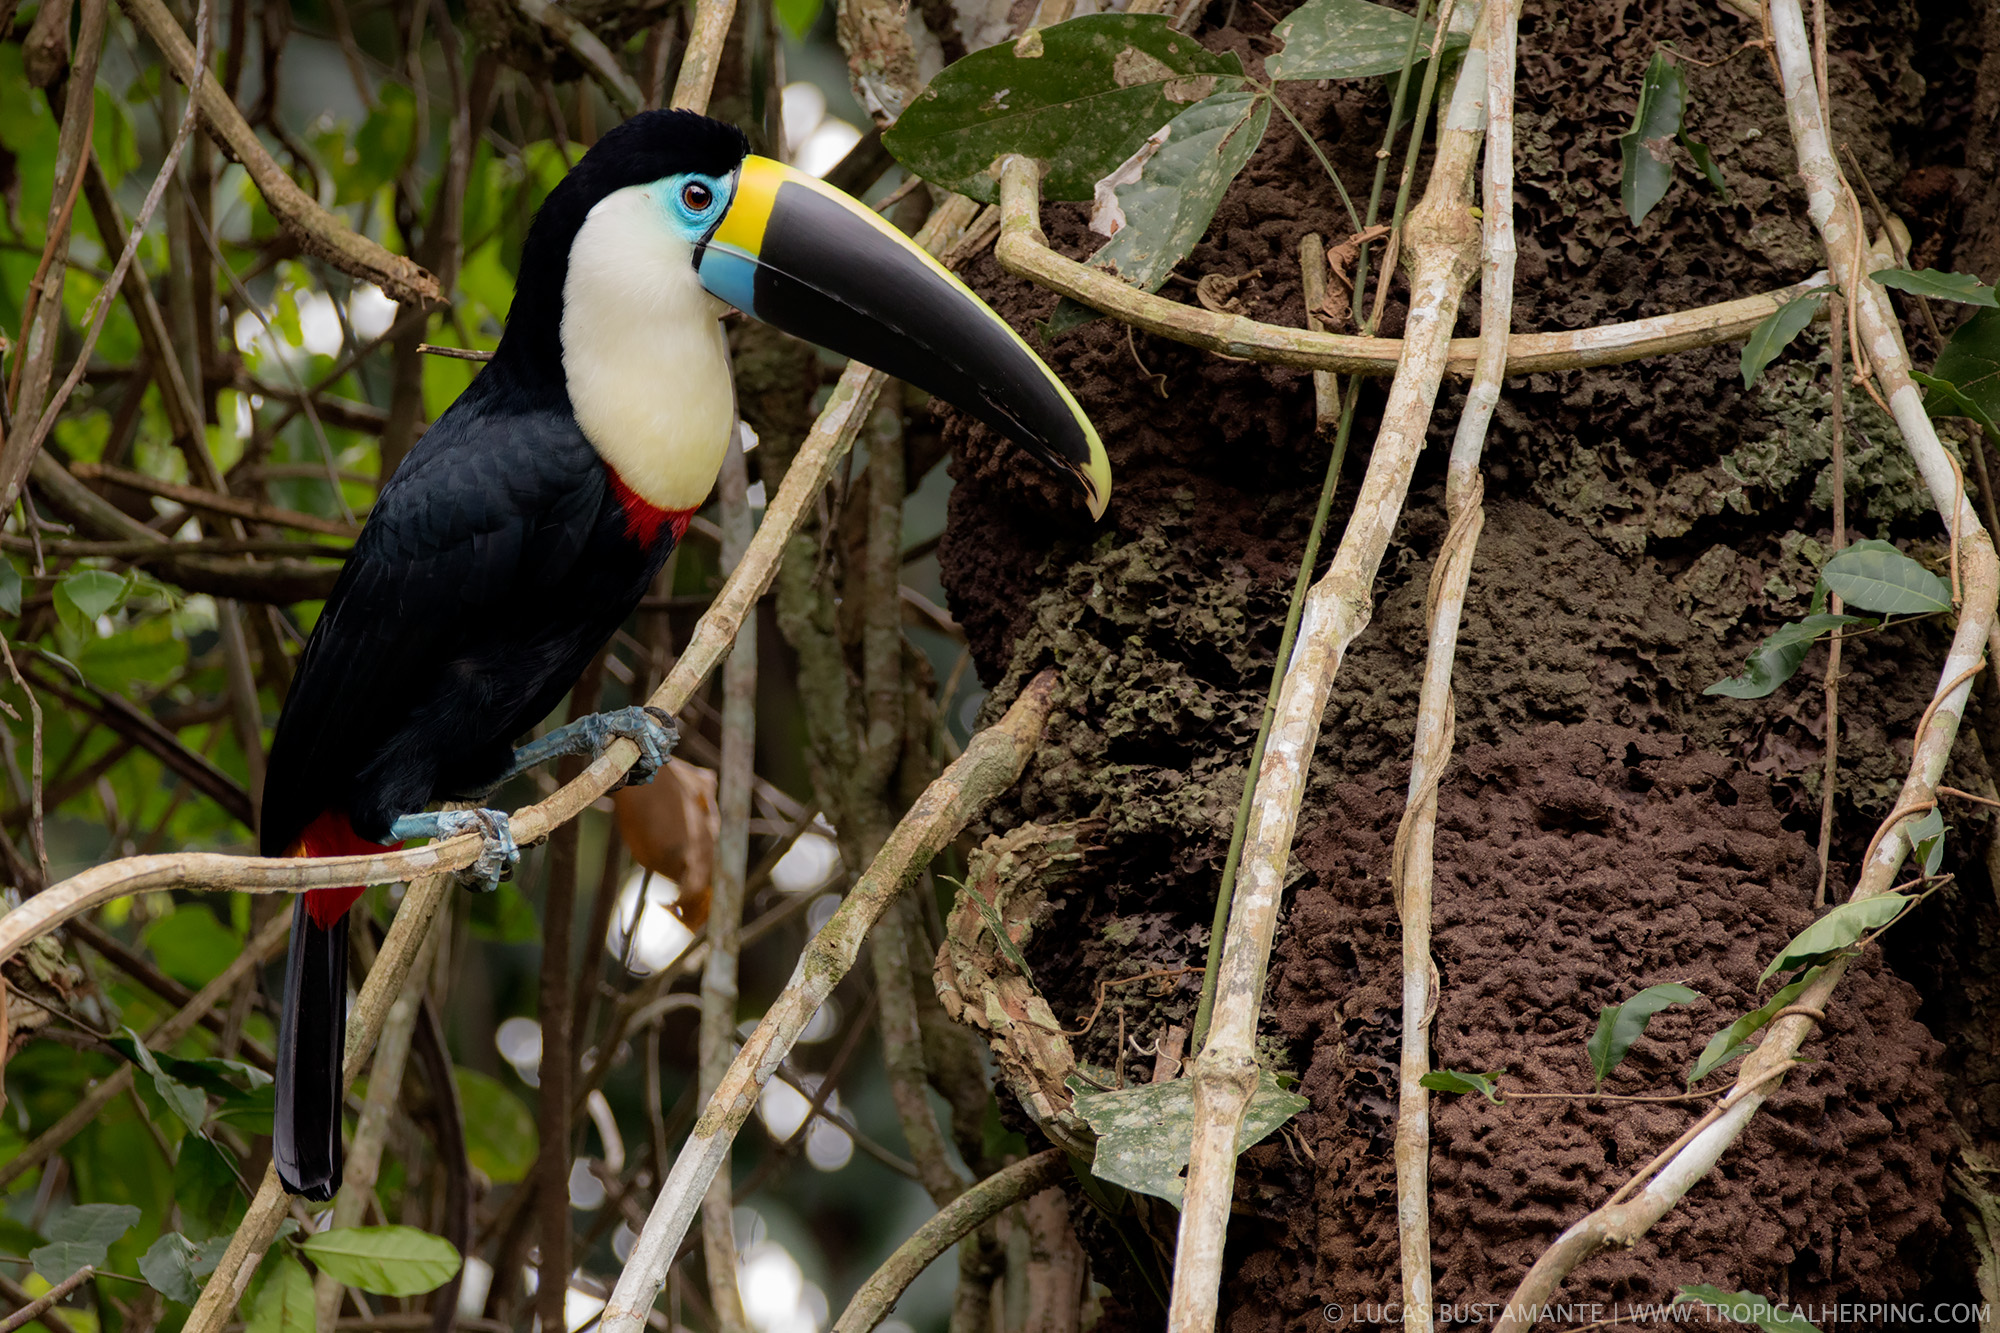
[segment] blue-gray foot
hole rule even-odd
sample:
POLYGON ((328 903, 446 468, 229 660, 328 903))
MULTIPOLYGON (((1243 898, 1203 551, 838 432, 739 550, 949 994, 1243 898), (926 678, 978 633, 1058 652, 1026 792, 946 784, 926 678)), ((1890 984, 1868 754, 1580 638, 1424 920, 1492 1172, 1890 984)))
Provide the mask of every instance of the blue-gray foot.
POLYGON ((613 740, 621 738, 633 741, 640 753, 621 785, 646 785, 667 761, 679 736, 672 716, 664 710, 650 706, 631 706, 607 712, 590 715, 561 727, 515 751, 513 763, 502 781, 562 755, 585 755, 593 761, 604 753, 613 740))
POLYGON ((401 840, 420 837, 438 840, 476 832, 482 836, 482 849, 479 859, 460 873, 461 881, 478 892, 494 891, 521 858, 512 834, 508 815, 497 810, 483 808, 419 813, 398 818, 391 826, 392 837, 401 840))

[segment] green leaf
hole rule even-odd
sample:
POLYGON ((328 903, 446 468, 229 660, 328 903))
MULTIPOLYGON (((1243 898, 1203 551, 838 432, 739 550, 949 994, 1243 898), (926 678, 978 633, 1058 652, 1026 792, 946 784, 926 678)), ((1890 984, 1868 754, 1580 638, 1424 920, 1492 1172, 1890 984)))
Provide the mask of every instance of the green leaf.
POLYGON ((1855 542, 1837 553, 1822 568, 1821 575, 1835 594, 1857 609, 1885 614, 1924 614, 1951 610, 1950 585, 1887 542, 1873 539, 1855 542))
POLYGON ((124 601, 130 586, 125 578, 104 570, 79 568, 66 576, 56 585, 54 603, 61 623, 75 635, 83 637, 98 617, 114 610, 124 601))
POLYGON ((244 1333, 315 1333, 315 1307, 312 1278, 298 1261, 287 1254, 280 1254, 277 1267, 258 1292, 244 1327, 244 1333))
POLYGON ((1795 675, 1815 641, 1825 632, 1850 624, 1875 624, 1872 620, 1846 615, 1816 614, 1784 625, 1766 637, 1747 659, 1745 673, 1708 686, 1703 694, 1746 699, 1765 698, 1795 675))
POLYGON ((1636 227, 1664 197, 1673 180, 1673 167, 1667 155, 1667 144, 1681 135, 1687 92, 1685 78, 1679 67, 1667 61, 1663 53, 1655 52, 1645 73, 1630 130, 1619 139, 1622 154, 1621 199, 1630 222, 1636 227))
POLYGON ((1622 1003, 1601 1008, 1597 1029, 1586 1044, 1598 1088, 1625 1057, 1657 1013, 1669 1005, 1690 1003, 1701 998, 1700 993, 1677 983, 1665 983, 1646 988, 1622 1003))
POLYGON ((207 1099, 205 1094, 182 1083, 164 1071, 154 1054, 130 1027, 125 1029, 130 1041, 130 1046, 121 1046, 151 1078, 155 1089, 167 1106, 192 1131, 198 1134, 207 1119, 207 1099))
POLYGON ((1769 364, 1812 322, 1821 293, 1814 293, 1787 302, 1753 329, 1741 352, 1740 367, 1745 389, 1751 388, 1769 364))
POLYGON ((21 611, 23 581, 19 570, 11 558, 0 556, 0 613, 18 617, 21 611))
POLYGON ((1727 1027, 1717 1032, 1706 1045, 1688 1075, 1688 1087, 1692 1087, 1716 1069, 1748 1050, 1748 1039, 1770 1023, 1777 1014, 1796 1001, 1797 997, 1817 978, 1822 969, 1814 967, 1798 980, 1782 988, 1765 1005, 1737 1019, 1727 1027))
POLYGON ((2000 308, 2000 300, 1993 287, 1982 284, 1975 275, 1953 272, 1948 273, 1929 268, 1914 271, 1902 268, 1885 268, 1871 273, 1870 278, 1878 284, 1930 298, 1988 307, 2000 308))
POLYGON ((1912 845, 1912 854, 1922 867, 1925 877, 1935 876, 1941 864, 1945 835, 1947 830, 1940 810, 1934 808, 1904 830, 1912 845))
POLYGON ((243 938, 223 924, 205 904, 186 903, 177 908, 173 913, 147 926, 141 941, 153 955, 163 973, 192 988, 200 988, 222 973, 243 949, 243 938))
POLYGON ((1479 1093, 1496 1106, 1503 1102, 1503 1094, 1498 1090, 1495 1080, 1505 1069, 1492 1071, 1486 1074, 1480 1074, 1448 1069, 1432 1070, 1420 1078, 1420 1086, 1433 1091, 1450 1094, 1479 1093))
POLYGON ((1723 174, 1706 144, 1693 138, 1683 127, 1678 137, 1679 142, 1688 152, 1711 186, 1722 198, 1725 203, 1729 202, 1730 196, 1723 174))
POLYGON ((1022 153, 1044 162, 1043 199, 1080 201, 1091 199, 1096 182, 1133 154, 1148 136, 1186 107, 1242 77, 1242 66, 1234 54, 1214 54, 1172 28, 1170 16, 1109 14, 1082 16, 970 54, 941 72, 883 136, 884 145, 909 170, 928 181, 987 203, 997 202, 997 181, 989 170, 1002 153, 1022 153))
POLYGON ((435 1290, 459 1271, 460 1255, 448 1240, 408 1226, 373 1227, 341 1227, 311 1235, 302 1242, 302 1248, 322 1272, 328 1273, 344 1284, 376 1295, 411 1296, 435 1290))
POLYGON ((481 1073, 460 1067, 453 1069, 465 1124, 469 1160, 497 1184, 515 1184, 524 1179, 538 1156, 538 1131, 535 1119, 519 1097, 498 1081, 481 1073))
POLYGON ((154 1289, 170 1299, 191 1306, 199 1299, 201 1279, 214 1272, 232 1237, 220 1235, 198 1244, 177 1233, 162 1234, 139 1261, 138 1267, 141 1274, 154 1289))
POLYGON ((2000 311, 1981 309, 1954 330, 1932 368, 1931 377, 1917 377, 1931 391, 1926 405, 1934 415, 1962 415, 1978 420, 1994 438, 2000 438, 2000 311))
POLYGON ((804 41, 816 22, 823 7, 823 0, 777 0, 775 7, 778 16, 795 38, 804 41))
MULTIPOLYGON (((1416 21, 1411 15, 1363 0, 1310 0, 1277 25, 1272 34, 1284 43, 1283 50, 1266 59, 1266 71, 1272 79, 1299 80, 1364 77, 1401 71, 1416 21)), ((1426 53, 1435 30, 1435 24, 1426 26, 1419 45, 1419 57, 1426 53)), ((1466 44, 1467 34, 1447 32, 1445 50, 1466 44)))
POLYGON ((245 1210, 248 1201, 239 1178, 224 1150, 200 1134, 183 1138, 173 1167, 173 1195, 180 1206, 184 1229, 192 1236, 227 1236, 245 1210))
POLYGON ((1759 984, 1778 973, 1822 962, 1855 945, 1866 933, 1886 925, 1896 917, 1911 900, 1902 894, 1889 893, 1837 904, 1792 940, 1760 975, 1759 984))
MULTIPOLYGON (((1193 1081, 1182 1078, 1104 1093, 1077 1091, 1075 1099, 1076 1110, 1100 1137, 1091 1173, 1099 1179, 1180 1205, 1193 1136, 1193 1081)), ((1238 1154, 1253 1146, 1308 1106, 1307 1098, 1283 1090, 1269 1070, 1260 1070, 1259 1082, 1236 1138, 1238 1154)))
POLYGON ((35 1271, 51 1283, 58 1283, 85 1266, 102 1267, 111 1244, 121 1238, 140 1219, 140 1208, 119 1204, 87 1204, 73 1207, 56 1217, 46 1228, 47 1243, 30 1251, 28 1257, 35 1271))
POLYGON ((1691 1302, 1710 1306, 1732 1322, 1752 1324, 1766 1333, 1819 1333, 1818 1329, 1802 1316, 1769 1300, 1744 1291, 1729 1293, 1711 1285, 1689 1285, 1680 1287, 1673 1304, 1691 1302))
POLYGON ((365 202, 377 189, 395 179, 412 148, 416 122, 415 96, 403 85, 384 80, 378 86, 378 103, 353 138, 353 166, 341 173, 335 202, 342 204, 365 202))
POLYGON ((1112 271, 1124 281, 1147 292, 1156 291, 1206 233, 1225 192, 1260 143, 1270 119, 1270 100, 1259 94, 1232 92, 1217 94, 1184 111, 1153 137, 1160 144, 1140 169, 1138 181, 1114 187, 1125 225, 1088 261, 1092 266, 1112 271))
POLYGON ((270 1084, 247 1091, 225 1096, 211 1115, 214 1120, 229 1123, 250 1134, 268 1137, 272 1131, 272 1123, 275 1112, 275 1089, 270 1084))

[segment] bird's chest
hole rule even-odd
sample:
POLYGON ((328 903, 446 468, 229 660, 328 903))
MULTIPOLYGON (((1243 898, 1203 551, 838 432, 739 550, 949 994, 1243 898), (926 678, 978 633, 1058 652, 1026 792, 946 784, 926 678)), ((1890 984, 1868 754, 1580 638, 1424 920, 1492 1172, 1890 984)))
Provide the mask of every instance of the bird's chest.
POLYGON ((698 509, 712 487, 733 433, 735 407, 727 348, 719 323, 711 317, 635 326, 628 321, 597 317, 573 308, 564 321, 566 371, 572 407, 587 438, 612 471, 636 523, 658 527, 658 515, 698 509))

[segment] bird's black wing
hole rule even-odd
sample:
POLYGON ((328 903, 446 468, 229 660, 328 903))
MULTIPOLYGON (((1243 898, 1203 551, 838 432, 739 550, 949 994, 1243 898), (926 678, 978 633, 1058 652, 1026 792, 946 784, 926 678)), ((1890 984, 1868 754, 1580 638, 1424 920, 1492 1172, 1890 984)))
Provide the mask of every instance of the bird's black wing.
MULTIPOLYGON (((284 854, 313 820, 330 810, 351 811, 371 793, 356 790, 362 774, 394 748, 407 749, 413 719, 442 696, 457 695, 470 710, 494 702, 488 683, 466 678, 468 650, 512 637, 530 651, 547 630, 538 621, 560 612, 560 591, 591 547, 605 541, 606 509, 615 510, 603 464, 569 412, 498 410, 473 388, 430 428, 381 495, 310 637, 276 731, 267 772, 261 842, 266 855, 284 854)), ((508 735, 498 741, 497 759, 462 752, 497 747, 493 735, 514 722, 512 717, 454 729, 441 743, 460 753, 412 757, 418 771, 428 762, 505 763, 508 735)), ((395 774, 413 794, 406 814, 429 802, 436 769, 395 774)), ((519 668, 530 676, 561 666, 533 660, 519 668)), ((358 832, 378 838, 387 832, 357 822, 358 832)))

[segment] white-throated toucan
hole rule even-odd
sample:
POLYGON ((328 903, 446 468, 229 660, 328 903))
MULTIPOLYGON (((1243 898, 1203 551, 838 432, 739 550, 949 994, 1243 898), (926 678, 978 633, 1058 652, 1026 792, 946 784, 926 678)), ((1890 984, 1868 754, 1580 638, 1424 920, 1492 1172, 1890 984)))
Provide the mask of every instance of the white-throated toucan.
MULTIPOLYGON (((1075 477, 1100 515, 1112 485, 1104 447, 1073 397, 1012 329, 944 268, 859 202, 777 162, 750 155, 738 129, 688 112, 646 112, 609 131, 544 199, 528 232, 507 327, 490 363, 428 430, 382 491, 309 640, 274 734, 259 832, 264 854, 319 856, 372 852, 411 838, 481 830, 487 842, 478 872, 495 881, 515 854, 504 816, 490 809, 424 813, 434 801, 479 796, 522 767, 559 753, 600 752, 614 734, 633 738, 643 752, 633 780, 646 780, 672 744, 671 726, 636 708, 586 719, 517 751, 513 745, 560 701, 591 657, 631 612, 706 497, 736 436, 733 383, 720 317, 727 305, 937 394, 1075 477)), ((360 888, 307 892, 295 906, 278 1056, 273 1158, 288 1191, 328 1199, 339 1185, 348 911, 360 888)))

